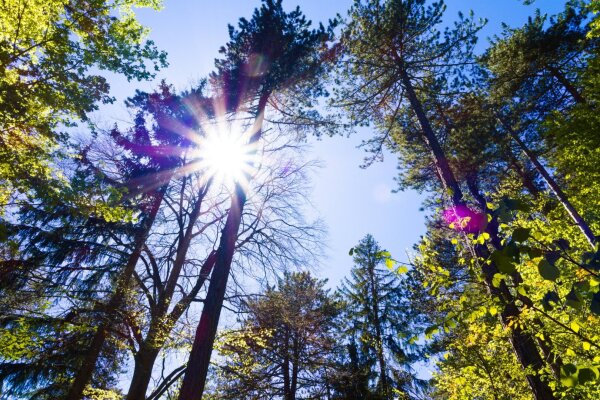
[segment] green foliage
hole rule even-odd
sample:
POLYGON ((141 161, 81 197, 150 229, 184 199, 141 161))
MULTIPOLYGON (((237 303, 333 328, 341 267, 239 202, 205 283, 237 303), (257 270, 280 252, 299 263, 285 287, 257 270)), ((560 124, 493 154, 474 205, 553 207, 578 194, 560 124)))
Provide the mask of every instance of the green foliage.
POLYGON ((407 290, 396 274, 406 273, 406 267, 402 265, 397 267, 389 252, 382 250, 371 235, 367 235, 352 250, 354 265, 349 276, 338 291, 338 296, 344 305, 341 324, 341 329, 346 340, 347 353, 342 360, 342 370, 360 385, 364 385, 361 390, 366 398, 389 398, 394 390, 403 396, 410 390, 416 390, 420 382, 413 376, 410 364, 417 356, 416 348, 407 342, 409 328, 415 320, 407 302, 407 290))
POLYGON ((61 179, 55 179, 54 157, 68 154, 63 147, 67 135, 60 130, 78 120, 86 120, 86 115, 97 108, 99 102, 112 102, 106 78, 93 72, 93 68, 119 73, 130 79, 149 79, 159 67, 166 65, 165 54, 157 50, 152 42, 144 40, 147 30, 137 22, 133 10, 136 6, 158 8, 159 2, 146 0, 90 1, 31 1, 7 0, 0 5, 0 122, 0 180, 3 188, 0 192, 0 207, 5 208, 9 197, 43 186, 61 188, 61 179), (153 64, 150 69, 146 64, 147 60, 153 64))
POLYGON ((325 395, 325 384, 328 379, 328 371, 332 366, 332 357, 336 343, 333 334, 337 306, 324 288, 325 282, 316 279, 306 272, 287 273, 279 280, 276 288, 268 288, 266 292, 243 305, 243 309, 246 313, 239 330, 229 330, 221 333, 216 348, 222 357, 219 363, 219 382, 215 396, 220 399, 247 399, 265 396, 281 396, 285 398, 298 398, 302 396, 317 398, 325 395))

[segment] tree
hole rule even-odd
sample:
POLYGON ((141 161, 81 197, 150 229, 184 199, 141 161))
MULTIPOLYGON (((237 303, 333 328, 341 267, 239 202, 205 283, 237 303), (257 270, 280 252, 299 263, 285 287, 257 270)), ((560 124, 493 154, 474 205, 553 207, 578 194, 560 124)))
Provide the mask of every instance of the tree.
MULTIPOLYGON (((497 252, 503 248, 496 232, 498 222, 493 219, 487 226, 481 217, 479 223, 466 203, 461 186, 449 164, 447 155, 436 134, 429 115, 440 97, 465 87, 467 74, 464 67, 472 62, 472 47, 476 41, 477 27, 472 20, 461 18, 452 29, 445 30, 442 35, 435 27, 440 23, 444 9, 443 2, 427 5, 421 1, 374 1, 356 1, 349 13, 351 18, 341 35, 345 53, 340 62, 342 75, 349 78, 347 85, 340 90, 337 103, 346 108, 353 119, 359 122, 374 118, 379 132, 380 143, 385 143, 394 127, 400 130, 416 117, 420 131, 420 139, 429 152, 443 196, 451 202, 447 212, 451 225, 461 230, 485 231, 497 252), (461 224, 470 220, 470 226, 461 224)), ((484 282, 490 295, 501 300, 503 307, 500 317, 506 327, 512 319, 518 319, 521 312, 515 301, 515 297, 505 283, 493 285, 493 276, 500 271, 492 259, 488 264, 489 251, 484 241, 472 249, 482 268, 484 282)), ((520 327, 512 326, 511 343, 523 367, 539 370, 545 365, 530 333, 520 327)), ((555 399, 547 384, 536 375, 530 373, 527 377, 531 389, 537 399, 555 399)), ((486 213, 485 204, 479 204, 481 213, 486 213)))
POLYGON ((215 396, 222 399, 247 399, 265 396, 289 400, 308 397, 326 397, 327 368, 331 366, 331 356, 335 347, 334 324, 337 308, 334 301, 324 288, 326 282, 315 278, 306 272, 291 273, 285 272, 283 278, 279 279, 276 287, 270 287, 263 293, 243 303, 240 311, 243 316, 240 328, 226 331, 220 334, 216 347, 223 358, 218 364, 219 382, 215 396))
POLYGON ((362 358, 366 363, 367 375, 374 384, 369 385, 372 393, 369 398, 393 398, 397 395, 404 396, 411 391, 416 380, 412 375, 410 363, 415 360, 407 340, 411 320, 410 311, 402 301, 407 295, 402 291, 398 277, 393 271, 383 267, 385 262, 385 253, 371 235, 366 235, 353 250, 354 266, 350 273, 350 278, 345 279, 338 293, 344 305, 344 313, 343 336, 350 338, 348 346, 357 350, 357 361, 362 358))
MULTIPOLYGON (((107 80, 99 74, 92 72, 92 68, 119 73, 130 79, 147 79, 152 77, 155 70, 166 65, 166 54, 157 50, 152 42, 144 39, 147 30, 138 23, 133 12, 133 7, 159 7, 159 1, 122 0, 109 2, 103 0, 83 1, 41 1, 25 2, 13 0, 2 3, 0 7, 0 58, 2 66, 0 70, 0 165, 0 178, 3 188, 0 194, 0 205, 3 209, 11 196, 33 190, 42 191, 45 196, 57 195, 38 182, 52 178, 52 160, 65 149, 61 146, 67 137, 63 127, 79 120, 86 120, 86 115, 97 108, 99 102, 111 102, 107 80), (152 63, 150 69, 145 65, 148 60, 152 63)), ((54 181, 47 185, 62 183, 54 181)))
MULTIPOLYGON (((224 58, 216 61, 217 72, 212 75, 211 79, 228 111, 249 110, 254 121, 247 135, 249 145, 255 145, 261 138, 266 109, 273 93, 298 92, 310 98, 321 93, 323 88, 316 79, 325 70, 320 59, 320 51, 324 49, 331 32, 321 26, 316 30, 309 29, 310 25, 298 8, 290 13, 284 12, 280 0, 265 0, 262 6, 255 11, 251 20, 240 19, 238 31, 230 27, 230 41, 222 50, 224 58)), ((218 248, 216 261, 203 310, 190 356, 179 398, 183 400, 200 397, 203 391, 218 322, 227 285, 235 244, 246 199, 246 194, 242 185, 238 181, 232 194, 231 205, 218 248)))

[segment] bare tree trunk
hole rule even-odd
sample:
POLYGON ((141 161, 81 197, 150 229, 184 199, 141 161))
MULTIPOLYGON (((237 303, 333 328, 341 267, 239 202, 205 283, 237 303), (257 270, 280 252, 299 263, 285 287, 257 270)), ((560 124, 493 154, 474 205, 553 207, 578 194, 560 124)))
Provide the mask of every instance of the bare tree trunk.
POLYGON ((595 250, 596 238, 591 229, 587 223, 570 202, 568 198, 557 183, 550 174, 539 161, 535 154, 529 150, 529 149, 510 125, 500 118, 498 119, 500 123, 508 132, 511 138, 517 143, 519 147, 528 158, 545 181, 568 214, 584 235, 593 250, 595 250))
POLYGON ((103 311, 103 319, 95 333, 89 348, 87 350, 85 358, 77 373, 66 397, 67 400, 80 400, 83 396, 86 385, 90 382, 98 360, 109 332, 115 321, 120 306, 126 291, 129 288, 134 271, 161 205, 168 185, 164 185, 157 190, 155 197, 152 202, 150 212, 144 219, 141 226, 137 232, 134 239, 134 248, 127 261, 127 262, 118 279, 116 289, 103 311))
MULTIPOLYGON (((464 202, 461 190, 447 161, 444 153, 434 133, 420 101, 417 96, 404 66, 400 65, 399 71, 401 76, 401 80, 410 103, 418 119, 422 129, 423 137, 431 152, 440 179, 443 187, 448 193, 454 206, 463 206, 464 202)), ((544 364, 533 339, 531 335, 517 326, 512 326, 510 330, 510 341, 517 358, 524 369, 532 368, 536 371, 541 370, 544 364)), ((504 309, 500 314, 503 325, 507 326, 510 321, 519 318, 520 312, 508 288, 504 283, 497 289, 493 284, 493 277, 498 271, 496 264, 492 263, 482 267, 488 292, 493 296, 499 299, 504 305, 504 309)), ((542 381, 538 375, 527 374, 527 380, 536 400, 554 400, 555 398, 551 390, 546 383, 542 381)), ((476 256, 481 257, 485 256, 486 249, 482 246, 476 246, 476 256)))

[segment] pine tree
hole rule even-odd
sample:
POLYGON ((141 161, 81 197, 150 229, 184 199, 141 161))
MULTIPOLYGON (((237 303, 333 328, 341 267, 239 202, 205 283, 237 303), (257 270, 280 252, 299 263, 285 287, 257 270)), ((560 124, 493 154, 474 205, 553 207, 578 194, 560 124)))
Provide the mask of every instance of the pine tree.
POLYGON ((405 397, 415 382, 410 365, 413 360, 410 347, 406 341, 410 324, 410 311, 402 301, 405 297, 398 276, 385 267, 385 253, 371 235, 366 235, 353 250, 354 266, 350 273, 350 278, 345 279, 338 293, 344 304, 343 318, 345 322, 343 326, 343 335, 352 339, 347 344, 350 351, 350 368, 359 369, 362 359, 370 381, 370 398, 392 399, 398 393, 405 397))
MULTIPOLYGON (((497 234, 498 220, 493 220, 484 227, 485 221, 478 222, 467 205, 461 185, 449 163, 449 158, 436 134, 430 117, 439 98, 466 86, 468 82, 465 66, 472 64, 472 48, 476 41, 477 25, 470 19, 460 18, 453 28, 440 32, 435 28, 441 21, 444 9, 442 1, 427 6, 423 0, 405 1, 357 1, 349 12, 351 18, 342 33, 344 53, 340 62, 342 76, 349 78, 348 84, 339 91, 338 104, 347 108, 350 116, 358 123, 371 119, 375 120, 381 143, 385 143, 393 128, 409 125, 414 118, 418 123, 421 140, 429 152, 443 196, 450 203, 447 213, 450 219, 471 221, 471 225, 458 229, 485 230, 495 251, 502 251, 502 244, 497 234)), ((484 242, 474 246, 473 253, 480 263, 485 284, 489 294, 504 303, 500 316, 505 327, 521 313, 514 296, 504 282, 494 286, 493 277, 499 270, 495 262, 487 262, 491 252, 484 242)), ((544 361, 530 332, 520 327, 512 327, 511 344, 524 368, 543 369, 544 361)), ((537 375, 529 374, 527 379, 536 399, 554 399, 553 394, 548 385, 537 375)), ((486 213, 484 204, 480 204, 480 213, 486 213)))

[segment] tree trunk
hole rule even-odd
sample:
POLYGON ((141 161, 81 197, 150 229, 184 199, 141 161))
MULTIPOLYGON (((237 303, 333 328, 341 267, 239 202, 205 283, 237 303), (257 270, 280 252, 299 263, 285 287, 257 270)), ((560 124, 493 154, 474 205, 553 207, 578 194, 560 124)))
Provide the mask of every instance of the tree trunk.
POLYGON ((460 188, 450 167, 443 151, 432 129, 428 118, 423 110, 421 102, 417 97, 409 77, 405 69, 401 68, 401 79, 410 103, 420 123, 423 133, 422 137, 430 151, 434 162, 437 173, 446 195, 449 195, 452 202, 455 205, 463 203, 463 196, 460 188))
POLYGON ((299 344, 298 333, 294 331, 292 341, 293 345, 292 371, 290 391, 290 400, 295 400, 297 391, 298 383, 299 365, 300 361, 299 356, 299 344))
MULTIPOLYGON (((443 187, 450 195, 453 206, 465 206, 461 191, 442 149, 423 109, 422 105, 415 92, 407 72, 403 65, 400 65, 399 71, 403 85, 412 108, 416 115, 422 128, 423 138, 430 150, 440 179, 443 187)), ((524 331, 518 326, 512 326, 510 330, 510 341, 517 358, 524 369, 532 368, 536 371, 542 370, 543 362, 533 339, 529 333, 524 331)), ((493 275, 499 272, 495 264, 491 263, 482 267, 488 292, 493 296, 497 298, 505 305, 501 315, 502 325, 507 326, 510 321, 519 317, 520 311, 516 306, 508 288, 505 284, 501 284, 499 289, 493 286, 493 275)), ((555 398, 547 384, 541 380, 539 376, 528 374, 527 380, 536 400, 554 400, 555 398)), ((481 246, 476 246, 477 257, 487 258, 481 253, 486 250, 481 246)))
POLYGON ((375 261, 371 259, 368 266, 369 282, 372 298, 372 306, 373 322, 375 326, 376 342, 376 350, 379 367, 380 370, 379 385, 381 391, 385 396, 389 396, 389 389, 387 379, 387 371, 383 348, 383 342, 381 326, 381 322, 379 316, 379 306, 378 289, 375 280, 375 261))
MULTIPOLYGON (((198 326, 178 399, 183 400, 196 400, 201 399, 203 392, 213 347, 230 271, 243 209, 246 201, 246 194, 243 187, 238 183, 236 183, 226 222, 222 232, 216 258, 216 262, 211 277, 207 295, 202 312, 200 321, 198 326)), ((248 145, 256 143, 261 137, 265 110, 270 93, 266 92, 260 97, 257 108, 257 115, 252 130, 248 145)))
POLYGON ((80 400, 83 396, 85 388, 91 380, 97 362, 105 343, 108 334, 116 319, 118 310, 120 306, 126 291, 130 285, 132 276, 138 261, 162 203, 168 185, 164 185, 157 190, 149 213, 144 219, 140 228, 137 232, 134 241, 134 248, 128 259, 126 264, 118 279, 115 292, 111 297, 103 312, 104 316, 95 333, 89 348, 87 350, 85 358, 77 373, 66 397, 67 400, 80 400))
POLYGON ((548 70, 565 88, 577 103, 582 104, 587 103, 583 97, 575 87, 559 69, 553 66, 549 65, 547 67, 548 70))
POLYGON ((146 343, 144 343, 136 354, 134 358, 135 363, 133 376, 130 385, 126 400, 142 400, 146 398, 146 394, 152 374, 153 366, 161 348, 154 346, 155 347, 150 346, 146 343))
POLYGON ((198 279, 194 287, 187 296, 179 300, 171 312, 167 314, 167 310, 160 312, 162 308, 157 306, 151 319, 149 331, 144 341, 140 346, 140 352, 147 354, 154 354, 150 362, 149 369, 150 373, 143 373, 149 367, 145 365, 146 361, 149 357, 146 355, 140 355, 140 373, 136 380, 138 365, 138 357, 136 354, 134 375, 126 398, 128 400, 134 400, 142 397, 147 390, 151 377, 151 373, 156 357, 164 345, 165 341, 175 324, 188 307, 199 291, 210 274, 215 262, 216 258, 214 250, 209 255, 202 266, 200 272, 198 279))
POLYGON ((204 304, 200 320, 196 333, 179 396, 179 400, 194 400, 201 399, 204 388, 212 351, 231 267, 238 231, 241 221, 241 217, 246 198, 246 194, 240 185, 236 184, 235 190, 225 226, 222 232, 215 265, 211 277, 207 295, 204 304))
POLYGON ((511 137, 518 145, 523 152, 528 158, 538 172, 542 177, 571 218, 584 235, 593 250, 595 250, 596 238, 589 226, 573 206, 566 195, 553 178, 536 157, 523 142, 511 126, 502 119, 498 118, 500 123, 508 132, 511 137))

